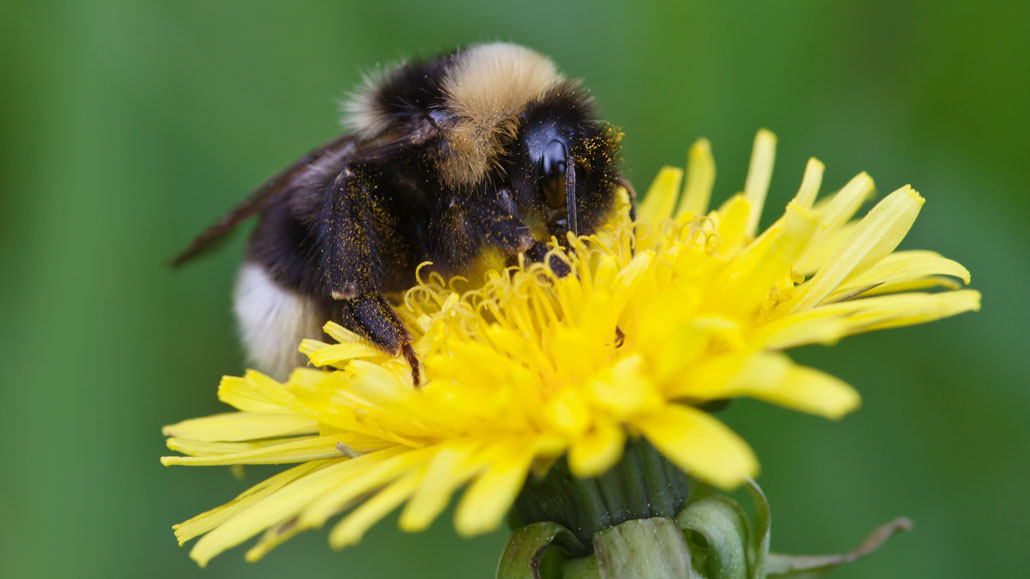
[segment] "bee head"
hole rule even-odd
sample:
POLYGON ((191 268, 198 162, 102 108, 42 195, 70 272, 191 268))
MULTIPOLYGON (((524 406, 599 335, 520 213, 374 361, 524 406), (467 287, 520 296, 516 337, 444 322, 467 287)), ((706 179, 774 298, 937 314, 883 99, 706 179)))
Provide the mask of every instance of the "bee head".
POLYGON ((533 224, 534 236, 542 240, 554 236, 563 241, 567 231, 577 235, 590 234, 603 222, 613 204, 618 157, 618 135, 610 126, 595 119, 593 103, 574 84, 562 85, 552 93, 528 105, 521 118, 512 182, 521 213, 533 224))

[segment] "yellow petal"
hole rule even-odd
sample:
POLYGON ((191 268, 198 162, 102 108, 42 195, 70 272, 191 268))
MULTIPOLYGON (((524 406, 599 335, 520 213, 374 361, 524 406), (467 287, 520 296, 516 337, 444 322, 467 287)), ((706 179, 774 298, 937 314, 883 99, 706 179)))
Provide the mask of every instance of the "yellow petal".
POLYGON ((741 196, 737 195, 729 199, 720 209, 718 223, 716 230, 719 240, 717 249, 720 255, 733 255, 749 241, 747 234, 747 226, 751 209, 750 203, 741 196))
POLYGON ((816 313, 822 308, 777 319, 764 324, 750 337, 754 344, 765 344, 767 348, 781 350, 811 344, 833 344, 847 334, 847 324, 837 315, 816 313))
MULTIPOLYGON (((816 231, 813 235, 808 249, 798 262, 802 264, 815 261, 810 254, 820 252, 828 243, 831 239, 835 239, 835 232, 846 225, 851 218, 875 190, 875 184, 869 175, 863 172, 851 179, 839 192, 816 204, 816 210, 820 215, 819 224, 816 231)), ((798 270, 804 272, 804 268, 798 270)))
MULTIPOLYGON (((953 276, 967 283, 971 280, 969 271, 959 263, 928 251, 900 251, 886 256, 875 265, 859 273, 854 273, 844 280, 838 288, 828 296, 826 301, 830 302, 880 288, 885 285, 893 287, 896 292, 902 287, 913 287, 899 285, 937 275, 953 276)), ((940 282, 933 282, 930 287, 940 282)))
POLYGON ((329 465, 332 461, 315 461, 299 465, 271 477, 255 485, 228 503, 203 513, 173 527, 180 546, 193 538, 208 532, 237 514, 248 509, 295 480, 329 465))
MULTIPOLYGON (((162 465, 194 465, 269 464, 281 464, 328 458, 339 458, 342 454, 337 445, 346 444, 351 435, 346 435, 307 437, 297 440, 289 440, 275 444, 266 444, 236 452, 203 456, 171 457, 162 457, 162 465)), ((174 438, 168 441, 169 448, 183 452, 187 451, 172 447, 174 438)))
MULTIPOLYGON (((294 480, 232 517, 200 539, 189 554, 203 567, 214 556, 229 548, 237 545, 270 527, 284 522, 298 515, 305 506, 362 474, 365 468, 387 462, 409 450, 398 447, 394 447, 355 458, 330 461, 327 466, 294 480)), ((297 524, 303 527, 312 526, 311 521, 306 521, 302 515, 297 524)), ((363 488, 358 494, 371 489, 363 488)))
POLYGON ((854 177, 839 191, 817 202, 813 207, 822 214, 822 222, 820 228, 821 232, 829 232, 848 222, 861 206, 865 202, 871 198, 875 191, 875 183, 867 173, 863 172, 854 177))
POLYGON ((583 398, 578 392, 572 389, 563 389, 540 409, 540 418, 546 422, 547 426, 560 434, 574 436, 582 432, 589 426, 590 410, 583 398))
POLYGON ((783 354, 764 353, 750 357, 737 375, 732 378, 726 388, 726 394, 733 396, 749 396, 796 410, 819 415, 832 419, 837 419, 858 407, 860 400, 858 393, 843 381, 813 369, 797 366, 783 354))
POLYGON ((190 552, 190 556, 203 567, 214 556, 260 533, 269 527, 279 524, 296 515, 300 508, 326 490, 337 484, 341 476, 348 476, 353 462, 360 459, 346 460, 342 459, 319 470, 294 480, 246 509, 239 512, 202 537, 190 552))
POLYGON ((293 518, 274 527, 267 529, 260 539, 245 554, 245 560, 252 563, 258 561, 271 550, 294 536, 307 529, 297 525, 293 518))
POLYGON ((827 233, 821 233, 818 239, 814 235, 804 253, 795 264, 794 269, 805 276, 810 276, 818 271, 827 264, 836 254, 842 246, 852 238, 859 225, 856 220, 845 224, 827 233))
POLYGON ((709 141, 705 139, 699 139, 689 149, 686 176, 686 181, 679 206, 676 212, 676 216, 688 213, 698 216, 704 215, 708 210, 712 190, 716 172, 709 141))
POLYGON ((667 458, 691 474, 725 489, 734 488, 757 473, 758 463, 750 447, 737 435, 716 419, 704 412, 688 406, 670 405, 633 421, 633 425, 667 458))
POLYGON ((332 364, 338 365, 356 358, 365 358, 383 356, 382 352, 363 342, 352 342, 314 347, 315 342, 307 339, 302 343, 301 352, 308 356, 313 365, 320 367, 332 364))
POLYGON ((409 498, 419 485, 420 477, 420 472, 410 472, 389 485, 364 502, 341 520, 330 533, 329 540, 331 547, 339 549, 357 543, 369 528, 388 514, 409 498))
POLYGON ((490 531, 498 526, 511 506, 522 487, 535 454, 536 448, 535 441, 516 440, 501 443, 493 449, 493 456, 488 467, 467 489, 458 505, 455 515, 455 528, 460 535, 469 536, 490 531))
POLYGON ((660 403, 661 401, 651 381, 642 368, 644 358, 639 354, 622 359, 606 371, 600 373, 589 385, 589 391, 593 396, 595 405, 614 416, 622 416, 638 412, 641 408, 660 403))
MULTIPOLYGON (((239 442, 212 442, 173 438, 166 439, 166 446, 171 450, 191 456, 211 456, 231 454, 282 444, 282 439, 274 439, 239 442)), ((162 464, 169 464, 164 460, 171 457, 162 457, 162 464)), ((303 440, 308 437, 299 437, 303 440)))
MULTIPOLYGON (((840 325, 840 337, 879 329, 924 323, 970 311, 977 311, 980 307, 980 293, 972 290, 960 290, 933 294, 921 293, 910 293, 869 297, 823 305, 813 309, 789 315, 776 322, 777 326, 786 327, 793 324, 803 325, 816 324, 824 319, 840 325)), ((802 341, 792 345, 800 345, 812 342, 802 341)))
POLYGON ((626 436, 625 432, 620 425, 602 419, 595 422, 592 428, 573 441, 568 453, 568 462, 570 471, 576 476, 583 477, 594 477, 604 473, 616 463, 622 455, 625 444, 626 436))
MULTIPOLYGON (((788 214, 792 211, 809 214, 807 210, 811 209, 820 187, 823 173, 823 164, 814 158, 810 158, 808 162, 801 185, 798 192, 788 205, 787 210, 788 214)), ((776 230, 786 218, 784 214, 775 224, 759 235, 758 240, 776 230)))
POLYGON ((267 438, 283 437, 318 433, 318 423, 309 417, 293 414, 260 414, 241 412, 234 412, 187 420, 164 427, 163 433, 167 436, 200 441, 242 441, 267 438))
POLYGON ((862 221, 851 239, 840 249, 835 257, 811 279, 798 288, 796 298, 790 305, 791 311, 795 312, 814 307, 832 293, 847 276, 877 262, 896 248, 913 223, 924 201, 913 189, 905 187, 889 195, 876 205, 862 221))
POLYGON ((334 322, 329 321, 323 326, 323 331, 340 344, 355 343, 365 343, 364 338, 348 329, 334 322))
POLYGON ((736 315, 744 315, 757 310, 763 303, 770 290, 777 282, 789 278, 794 263, 803 250, 815 227, 816 221, 813 213, 797 206, 790 206, 783 220, 734 258, 717 278, 710 282, 710 287, 705 288, 713 304, 718 303, 720 311, 736 315))
POLYGON ((822 163, 814 158, 810 158, 806 166, 801 185, 798 192, 792 201, 802 207, 811 208, 817 196, 821 184, 824 171, 824 167, 822 163))
POLYGON ((413 449, 400 449, 394 447, 385 450, 351 459, 350 463, 357 463, 344 476, 340 476, 333 486, 309 498, 300 513, 299 524, 306 526, 319 526, 340 510, 363 495, 376 490, 406 474, 422 467, 431 456, 434 449, 429 448, 413 449))
POLYGON ((762 129, 756 134, 744 193, 745 197, 750 204, 750 212, 746 230, 749 237, 755 237, 761 216, 773 169, 775 155, 776 141, 775 135, 768 130, 762 129))
POLYGON ((640 275, 647 273, 655 257, 654 251, 650 250, 645 250, 636 254, 618 273, 618 283, 624 288, 629 288, 640 275))
POLYGON ((424 530, 446 507, 453 492, 475 474, 480 464, 470 462, 476 446, 456 446, 442 449, 431 460, 419 486, 401 514, 399 525, 402 530, 413 532, 424 530))
POLYGON ((869 242, 868 249, 857 251, 865 254, 851 272, 858 275, 893 252, 905 237, 916 219, 925 201, 916 191, 907 186, 896 191, 897 199, 891 199, 891 194, 869 212, 870 224, 861 223, 851 243, 858 245, 869 242))
POLYGON ((663 167, 649 188, 638 210, 638 221, 645 223, 652 227, 656 227, 660 221, 671 217, 683 175, 683 169, 668 167, 663 167))
MULTIPOLYGON (((687 365, 693 363, 697 357, 701 355, 708 346, 712 336, 709 332, 700 330, 696 324, 677 324, 670 328, 668 333, 662 332, 662 335, 655 336, 656 342, 648 347, 655 353, 654 357, 650 360, 653 379, 656 383, 661 384, 681 373, 682 369, 687 365)), ((656 310, 656 314, 662 313, 656 310)), ((729 330, 734 331, 735 327, 729 330)))
POLYGON ((962 283, 950 277, 938 276, 928 276, 928 277, 890 282, 883 283, 865 291, 860 293, 859 296, 864 297, 938 288, 943 288, 949 290, 958 290, 962 288, 962 283))
POLYGON ((840 317, 846 324, 847 335, 851 335, 876 330, 924 323, 953 316, 963 312, 980 310, 981 294, 971 289, 932 294, 917 293, 877 296, 819 307, 813 312, 823 315, 834 315, 840 317))
POLYGON ((288 412, 292 401, 292 397, 287 389, 280 383, 265 375, 253 370, 248 370, 244 377, 224 376, 219 384, 218 395, 220 400, 235 407, 241 411, 268 414, 280 414, 288 412))

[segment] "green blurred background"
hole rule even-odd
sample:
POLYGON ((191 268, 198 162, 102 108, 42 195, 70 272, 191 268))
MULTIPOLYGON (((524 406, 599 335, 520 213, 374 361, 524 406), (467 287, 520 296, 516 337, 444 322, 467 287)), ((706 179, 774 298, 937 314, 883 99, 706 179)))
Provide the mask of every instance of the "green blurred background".
POLYGON ((336 100, 371 66, 480 40, 514 40, 553 56, 567 73, 587 80, 607 117, 624 128, 626 168, 641 190, 662 164, 682 164, 690 142, 709 136, 718 162, 717 198, 741 189, 754 131, 767 126, 780 136, 768 214, 780 208, 797 188, 808 155, 827 163, 826 188, 836 188, 862 169, 874 175, 881 195, 910 182, 929 200, 904 247, 936 249, 970 267, 985 311, 934 324, 848 339, 837 347, 799 350, 794 357, 848 380, 864 394, 864 407, 838 424, 746 400, 722 415, 753 444, 765 467, 760 479, 774 508, 774 550, 824 552, 851 548, 870 528, 897 515, 910 515, 919 526, 835 577, 1024 577, 1028 505, 1028 306, 1027 164, 1030 12, 1026 3, 864 1, 606 3, 596 2, 428 3, 124 2, 5 2, 0 9, 0 350, 2 465, 0 480, 0 577, 490 577, 505 535, 460 541, 446 518, 422 535, 402 535, 391 520, 377 526, 360 546, 339 553, 328 549, 324 530, 297 537, 256 565, 245 564, 238 548, 200 571, 176 544, 168 527, 243 490, 227 469, 163 468, 161 425, 222 410, 214 395, 219 376, 242 370, 230 315, 229 291, 245 238, 239 234, 220 254, 177 273, 164 266, 165 259, 270 173, 336 133, 336 100))

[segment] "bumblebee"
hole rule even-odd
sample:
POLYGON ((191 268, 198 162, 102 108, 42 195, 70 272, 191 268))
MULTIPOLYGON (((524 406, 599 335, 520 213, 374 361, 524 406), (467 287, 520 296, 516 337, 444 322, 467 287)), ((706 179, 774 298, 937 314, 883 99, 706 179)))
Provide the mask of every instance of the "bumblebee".
POLYGON ((516 263, 520 252, 530 260, 545 260, 548 239, 593 233, 610 216, 621 179, 618 167, 620 133, 598 118, 592 98, 580 82, 564 77, 550 59, 522 46, 503 43, 479 44, 430 59, 409 62, 369 77, 343 106, 345 134, 317 148, 260 186, 252 195, 200 235, 173 262, 177 267, 202 253, 247 218, 260 214, 235 285, 234 310, 249 363, 279 379, 304 361, 296 348, 302 338, 320 338, 325 320, 333 319, 387 353, 404 356, 411 365, 414 384, 419 384, 419 366, 410 335, 383 295, 413 286, 416 266, 427 261, 445 277, 516 263))

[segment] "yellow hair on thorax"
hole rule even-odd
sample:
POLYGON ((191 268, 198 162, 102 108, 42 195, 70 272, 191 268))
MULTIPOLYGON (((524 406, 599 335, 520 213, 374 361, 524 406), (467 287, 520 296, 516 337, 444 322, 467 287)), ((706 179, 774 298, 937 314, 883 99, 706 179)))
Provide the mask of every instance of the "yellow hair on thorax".
POLYGON ((463 53, 443 81, 443 88, 454 125, 447 130, 445 150, 438 160, 443 181, 452 186, 467 185, 478 181, 488 172, 503 148, 505 140, 514 138, 518 127, 518 115, 529 102, 542 96, 550 89, 564 80, 553 61, 525 47, 507 43, 492 43, 475 46, 463 53))

